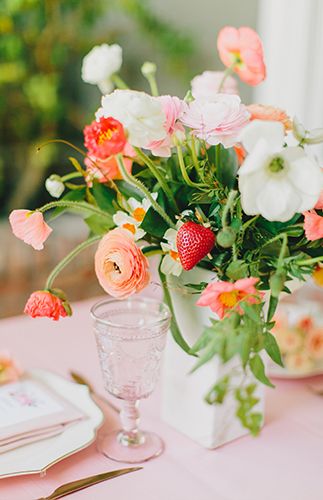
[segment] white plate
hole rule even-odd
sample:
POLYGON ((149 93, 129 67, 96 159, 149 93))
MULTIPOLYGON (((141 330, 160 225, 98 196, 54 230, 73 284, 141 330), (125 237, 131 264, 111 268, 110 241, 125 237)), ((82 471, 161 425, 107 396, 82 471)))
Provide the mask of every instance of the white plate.
POLYGON ((268 373, 269 377, 273 378, 282 379, 303 379, 319 375, 323 375, 323 367, 322 365, 314 367, 313 369, 307 372, 292 372, 275 364, 269 364, 268 369, 268 373))
POLYGON ((43 440, 0 454, 0 478, 29 474, 42 474, 50 467, 61 460, 87 447, 95 440, 97 430, 103 422, 104 417, 102 412, 89 395, 89 391, 87 387, 69 381, 56 374, 42 370, 33 370, 28 373, 31 377, 46 384, 61 396, 68 400, 83 412, 88 418, 76 423, 57 436, 43 440))

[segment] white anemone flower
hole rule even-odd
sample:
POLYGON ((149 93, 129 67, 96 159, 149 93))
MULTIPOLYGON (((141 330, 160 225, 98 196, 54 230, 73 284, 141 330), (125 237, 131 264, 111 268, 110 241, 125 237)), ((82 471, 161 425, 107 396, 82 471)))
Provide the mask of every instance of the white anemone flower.
MULTIPOLYGON (((143 198, 141 202, 131 197, 127 202, 129 209, 129 214, 123 211, 118 211, 113 215, 113 220, 117 227, 121 227, 129 231, 133 234, 136 241, 142 239, 146 233, 140 226, 146 214, 151 206, 151 202, 147 199, 143 198)), ((154 200, 156 200, 158 195, 157 193, 152 193, 151 195, 154 200)))
POLYGON ((307 155, 302 147, 283 147, 285 140, 284 126, 279 122, 254 120, 243 129, 240 138, 242 144, 249 154, 239 169, 239 189, 241 193, 242 208, 247 215, 255 215, 260 214, 269 221, 276 221, 285 222, 291 219, 295 213, 300 213, 312 209, 318 201, 323 185, 323 176, 321 168, 307 155))
POLYGON ((111 80, 112 75, 116 73, 120 70, 122 63, 122 48, 117 44, 110 45, 106 44, 101 44, 103 45, 93 47, 91 51, 83 58, 82 69, 82 79, 84 82, 97 85, 103 94, 109 93, 112 91, 114 86, 111 80))
POLYGON ((121 122, 128 134, 128 142, 133 146, 146 148, 154 141, 164 140, 167 135, 164 125, 166 118, 160 100, 142 92, 130 90, 116 90, 109 95, 103 96, 101 101, 102 107, 96 112, 96 119, 103 117, 112 117, 121 122))
POLYGON ((170 228, 165 233, 163 237, 167 242, 161 242, 162 251, 167 252, 163 259, 161 265, 161 271, 166 275, 171 274, 175 276, 179 276, 183 270, 179 257, 177 249, 176 241, 177 235, 177 230, 170 228))

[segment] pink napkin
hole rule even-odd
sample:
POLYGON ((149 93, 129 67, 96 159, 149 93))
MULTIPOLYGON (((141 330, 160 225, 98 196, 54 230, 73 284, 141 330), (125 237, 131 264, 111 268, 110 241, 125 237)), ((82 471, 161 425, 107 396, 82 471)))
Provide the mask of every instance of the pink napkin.
POLYGON ((0 453, 2 453, 33 442, 60 434, 69 426, 82 419, 86 418, 84 414, 63 398, 57 394, 44 384, 28 377, 25 377, 17 382, 6 384, 0 387, 0 453))

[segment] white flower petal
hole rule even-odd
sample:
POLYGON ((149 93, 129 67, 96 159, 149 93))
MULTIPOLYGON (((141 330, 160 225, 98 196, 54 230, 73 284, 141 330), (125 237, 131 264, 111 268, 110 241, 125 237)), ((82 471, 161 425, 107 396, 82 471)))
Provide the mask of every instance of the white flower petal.
POLYGON ((240 168, 238 173, 240 178, 249 175, 254 172, 262 170, 267 166, 270 161, 272 154, 268 146, 268 144, 265 140, 261 138, 253 150, 246 158, 242 164, 240 168))
POLYGON ((161 272, 167 275, 172 274, 176 276, 180 275, 183 269, 180 263, 174 259, 169 255, 165 255, 162 261, 161 266, 161 272))
POLYGON ((259 213, 265 218, 270 221, 276 221, 285 222, 291 219, 298 210, 301 198, 292 188, 287 179, 283 179, 280 177, 271 177, 260 191, 257 198, 257 204, 259 209, 259 213))
POLYGON ((257 202, 257 198, 260 190, 267 181, 265 173, 261 170, 250 175, 243 177, 239 177, 239 189, 241 193, 241 201, 242 207, 244 211, 247 215, 255 215, 259 213, 259 210, 257 202))
POLYGON ((318 198, 323 187, 323 174, 321 168, 303 152, 297 155, 295 151, 288 151, 291 150, 298 150, 302 148, 286 148, 286 150, 282 152, 282 156, 289 160, 289 166, 288 175, 291 183, 301 192, 318 198))
POLYGON ((273 153, 279 151, 283 146, 285 138, 284 127, 282 123, 273 121, 268 121, 254 120, 245 127, 244 127, 240 134, 240 140, 247 152, 251 152, 261 138, 267 141, 270 146, 270 149, 273 153))

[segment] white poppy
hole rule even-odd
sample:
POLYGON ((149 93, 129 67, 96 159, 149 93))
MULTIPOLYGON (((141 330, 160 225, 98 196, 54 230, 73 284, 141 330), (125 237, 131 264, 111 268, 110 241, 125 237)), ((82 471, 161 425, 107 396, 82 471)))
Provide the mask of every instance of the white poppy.
POLYGON ((96 118, 105 117, 113 117, 122 123, 128 134, 128 142, 134 146, 145 148, 154 141, 163 140, 167 135, 164 125, 166 118, 160 100, 142 92, 130 90, 116 90, 109 95, 102 97, 102 107, 96 112, 96 118))
POLYGON ((249 153, 239 170, 239 189, 241 193, 242 208, 247 215, 255 215, 260 214, 269 221, 276 221, 285 222, 291 219, 295 213, 300 213, 312 209, 318 201, 323 185, 323 176, 321 168, 309 157, 301 147, 283 147, 285 140, 284 126, 279 122, 254 120, 242 130, 240 139, 245 149, 249 153))
POLYGON ((122 48, 116 44, 111 45, 103 44, 102 45, 93 47, 93 49, 83 58, 82 69, 82 80, 87 83, 98 85, 102 93, 106 94, 112 91, 113 87, 113 84, 111 80, 111 76, 119 71, 122 64, 122 48))
POLYGON ((62 182, 60 176, 54 174, 52 175, 46 179, 45 184, 46 189, 51 196, 55 198, 59 198, 61 196, 65 189, 64 183, 62 182))
POLYGON ((170 228, 164 233, 163 239, 167 240, 167 243, 161 242, 162 251, 167 252, 162 261, 161 265, 161 269, 162 273, 167 275, 171 274, 176 276, 180 275, 183 269, 180 261, 177 249, 176 241, 177 235, 177 230, 170 228))

